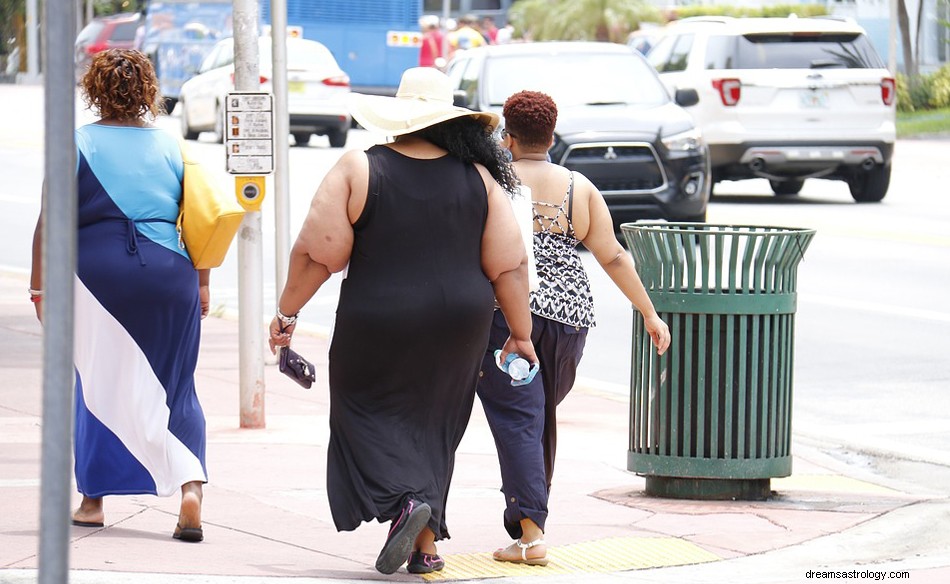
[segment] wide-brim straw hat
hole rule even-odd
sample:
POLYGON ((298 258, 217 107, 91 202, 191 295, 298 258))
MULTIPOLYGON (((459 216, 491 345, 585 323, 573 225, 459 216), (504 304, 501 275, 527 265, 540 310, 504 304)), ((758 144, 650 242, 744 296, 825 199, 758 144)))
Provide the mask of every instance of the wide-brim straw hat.
POLYGON ((416 67, 405 70, 395 97, 351 93, 348 103, 349 109, 355 120, 366 129, 393 137, 411 133, 453 119, 468 116, 492 128, 498 127, 499 115, 487 112, 478 112, 453 105, 453 90, 451 80, 439 70, 429 67, 416 67))

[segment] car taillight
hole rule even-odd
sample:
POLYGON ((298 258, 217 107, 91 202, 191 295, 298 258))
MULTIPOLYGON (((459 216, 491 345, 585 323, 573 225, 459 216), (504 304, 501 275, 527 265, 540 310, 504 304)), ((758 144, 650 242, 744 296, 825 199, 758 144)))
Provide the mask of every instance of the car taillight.
POLYGON ((712 80, 713 87, 719 92, 723 105, 728 106, 735 106, 739 102, 741 95, 741 83, 740 79, 729 78, 725 79, 716 79, 712 80))
POLYGON ((93 55, 99 52, 106 50, 109 46, 105 43, 95 43, 87 46, 86 51, 89 55, 93 55))
POLYGON ((896 86, 894 78, 883 78, 880 85, 881 87, 881 97, 884 104, 888 106, 893 105, 896 99, 896 86))
POLYGON ((350 80, 348 76, 344 75, 324 78, 322 82, 324 85, 331 86, 348 87, 350 84, 350 80))
MULTIPOLYGON (((269 82, 269 78, 268 78, 264 76, 259 76, 259 82, 260 84, 264 84, 269 82)), ((230 79, 232 87, 234 86, 234 78, 235 76, 233 72, 230 75, 230 79)))

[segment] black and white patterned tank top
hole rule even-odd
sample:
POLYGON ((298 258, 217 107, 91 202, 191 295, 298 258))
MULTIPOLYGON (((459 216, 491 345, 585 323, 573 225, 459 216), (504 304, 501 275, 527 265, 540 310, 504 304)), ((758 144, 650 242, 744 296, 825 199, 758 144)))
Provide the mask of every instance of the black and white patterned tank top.
POLYGON ((572 212, 574 176, 572 171, 568 190, 560 205, 534 201, 534 218, 541 230, 534 232, 533 247, 540 287, 530 294, 530 308, 533 313, 543 317, 577 327, 593 327, 595 323, 590 283, 577 249, 580 242, 575 236, 572 221, 572 212), (565 216, 568 228, 566 233, 560 231, 559 222, 561 216, 565 216), (539 212, 540 208, 555 209, 553 217, 539 212))

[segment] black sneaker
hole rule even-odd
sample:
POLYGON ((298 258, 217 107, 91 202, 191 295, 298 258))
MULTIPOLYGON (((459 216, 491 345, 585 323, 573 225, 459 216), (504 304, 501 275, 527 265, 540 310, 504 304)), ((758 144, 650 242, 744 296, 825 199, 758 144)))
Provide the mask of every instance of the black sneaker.
POLYGON ((378 571, 384 574, 393 574, 406 562, 418 535, 426 525, 431 515, 431 510, 430 506, 410 497, 397 518, 393 520, 391 528, 386 541, 377 559, 375 566, 378 571))
POLYGON ((430 573, 436 571, 440 571, 444 568, 445 564, 444 560, 437 554, 429 554, 419 551, 415 551, 410 554, 408 561, 407 572, 415 574, 421 574, 430 573))

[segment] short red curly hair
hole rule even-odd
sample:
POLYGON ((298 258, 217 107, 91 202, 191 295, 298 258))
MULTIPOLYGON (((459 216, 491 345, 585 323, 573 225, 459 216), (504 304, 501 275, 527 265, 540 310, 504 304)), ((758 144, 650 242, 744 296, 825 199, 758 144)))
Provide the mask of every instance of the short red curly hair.
POLYGON ((533 148, 547 148, 553 135, 557 120, 557 106, 550 96, 541 92, 524 90, 510 96, 506 101, 503 108, 506 129, 525 146, 533 148))
POLYGON ((158 81, 152 64, 146 55, 138 50, 120 49, 109 49, 95 54, 88 69, 80 81, 84 101, 101 118, 122 121, 131 121, 159 115, 163 110, 158 81))

